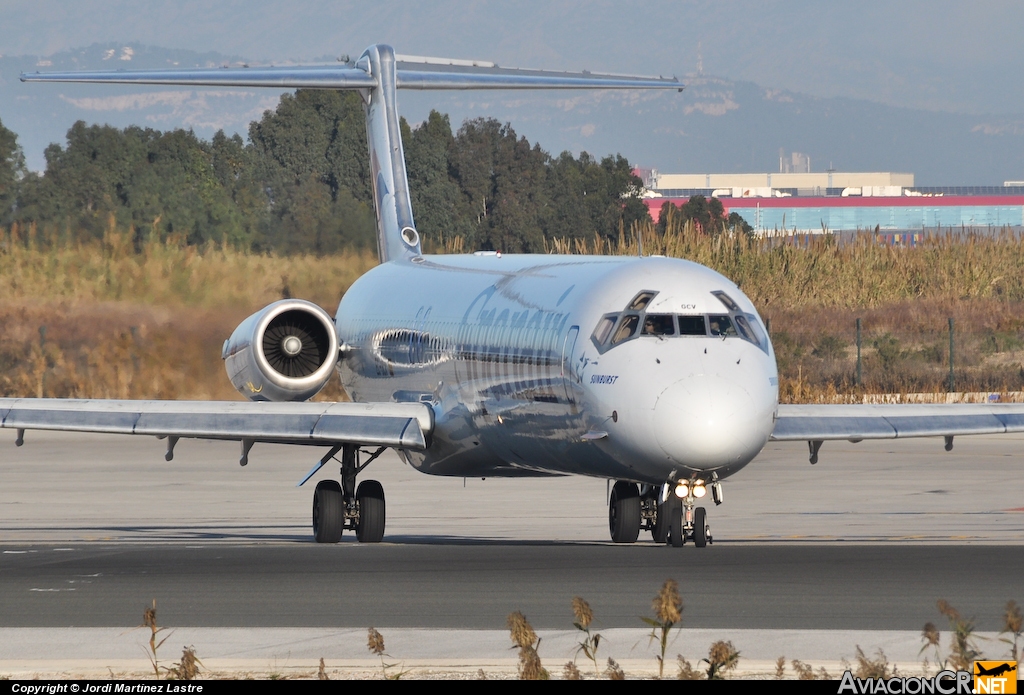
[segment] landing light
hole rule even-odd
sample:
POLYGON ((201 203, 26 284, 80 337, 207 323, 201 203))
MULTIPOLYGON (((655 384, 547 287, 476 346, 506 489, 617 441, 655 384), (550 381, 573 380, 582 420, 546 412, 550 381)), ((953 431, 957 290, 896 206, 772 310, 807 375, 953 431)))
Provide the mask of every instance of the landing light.
POLYGON ((684 482, 680 482, 675 488, 674 492, 677 497, 681 499, 686 497, 688 493, 688 485, 684 482))
POLYGON ((706 487, 702 484, 695 484, 692 489, 693 496, 697 498, 701 498, 705 496, 707 492, 706 487))

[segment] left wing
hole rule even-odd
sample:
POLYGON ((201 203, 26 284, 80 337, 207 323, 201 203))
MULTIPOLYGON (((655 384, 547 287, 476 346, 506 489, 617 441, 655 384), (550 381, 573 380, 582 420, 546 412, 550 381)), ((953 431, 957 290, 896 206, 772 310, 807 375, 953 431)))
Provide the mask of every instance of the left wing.
POLYGON ((890 439, 916 437, 944 437, 947 450, 951 449, 953 436, 1024 432, 1024 404, 822 404, 802 405, 779 405, 777 421, 771 439, 775 441, 808 441, 811 463, 817 462, 817 451, 824 440, 845 440, 856 442, 868 439, 890 439))
POLYGON ((180 437, 234 440, 243 441, 243 459, 253 442, 329 445, 350 444, 420 450, 427 449, 434 425, 432 408, 422 403, 293 403, 206 401, 29 399, 0 398, 0 428, 17 429, 19 446, 25 430, 50 430, 147 435, 172 438, 168 453, 173 453, 173 443, 180 437))

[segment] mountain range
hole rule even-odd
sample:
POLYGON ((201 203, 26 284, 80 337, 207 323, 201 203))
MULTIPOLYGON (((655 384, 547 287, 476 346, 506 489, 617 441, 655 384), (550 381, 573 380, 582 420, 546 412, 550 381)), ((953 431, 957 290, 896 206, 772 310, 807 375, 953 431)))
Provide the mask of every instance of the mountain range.
MULTIPOLYGON (((412 124, 424 120, 432 107, 450 115, 454 127, 467 118, 492 117, 511 124, 515 131, 552 153, 584 150, 598 156, 619 152, 636 165, 670 173, 778 171, 780 150, 802 152, 810 157, 812 170, 913 172, 918 185, 998 185, 1007 180, 1024 180, 1024 114, 983 115, 898 107, 863 99, 814 96, 711 75, 695 74, 680 77, 687 89, 677 92, 597 92, 511 93, 489 92, 435 93, 401 92, 400 111, 412 124)), ((211 67, 249 63, 247 57, 113 42, 42 56, 0 56, 0 122, 17 134, 30 168, 39 171, 46 165, 42 153, 50 142, 63 142, 66 131, 77 119, 123 127, 134 125, 157 129, 190 128, 207 139, 219 129, 246 134, 249 123, 277 104, 280 92, 242 88, 216 89, 20 83, 19 73, 40 70, 150 69, 170 67, 211 67)), ((329 62, 334 57, 323 57, 312 62, 329 62)))

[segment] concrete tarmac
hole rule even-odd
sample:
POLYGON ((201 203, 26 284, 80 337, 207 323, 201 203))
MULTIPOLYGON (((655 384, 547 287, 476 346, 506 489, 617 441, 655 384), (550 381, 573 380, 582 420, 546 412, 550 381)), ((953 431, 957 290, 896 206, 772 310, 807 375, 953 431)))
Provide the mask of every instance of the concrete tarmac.
POLYGON ((335 547, 311 543, 310 504, 315 480, 337 473, 330 465, 302 488, 293 487, 322 453, 320 449, 257 445, 241 469, 237 444, 182 440, 172 463, 163 462, 163 443, 151 439, 28 432, 24 448, 13 447, 14 432, 0 431, 0 673, 55 673, 71 662, 75 673, 116 666, 127 629, 140 622, 142 608, 156 598, 162 623, 187 631, 228 668, 272 670, 294 653, 308 670, 314 647, 302 652, 295 630, 305 631, 311 645, 335 644, 330 654, 357 666, 360 647, 338 647, 337 635, 361 645, 369 624, 388 631, 415 664, 513 667, 503 620, 511 610, 523 610, 552 646, 572 637, 569 601, 578 594, 591 601, 599 629, 621 632, 617 658, 629 660, 646 633, 638 619, 665 578, 677 579, 686 605, 682 638, 695 661, 713 635, 742 640, 748 657, 820 659, 832 669, 859 644, 869 650, 884 645, 912 662, 924 621, 941 622, 934 601, 945 597, 984 630, 999 631, 1002 609, 1009 598, 1024 603, 1024 472, 1021 435, 958 438, 953 452, 943 452, 941 439, 824 444, 818 465, 809 465, 805 444, 772 444, 746 469, 725 482, 725 505, 706 504, 715 544, 707 549, 659 547, 646 540, 628 548, 607 542, 606 481, 581 478, 509 480, 448 479, 423 476, 388 453, 362 475, 383 482, 389 507, 385 544, 361 547, 349 534, 335 547), (233 649, 238 640, 251 640, 252 650, 233 649))
MULTIPOLYGON (((163 461, 163 443, 151 438, 36 432, 27 432, 25 446, 16 449, 12 430, 0 430, 0 543, 118 542, 291 543, 309 541, 312 491, 317 480, 338 474, 330 464, 301 489, 294 486, 324 452, 321 448, 255 445, 247 468, 238 466, 238 443, 182 440, 171 463, 163 461)), ((709 521, 716 544, 798 542, 934 543, 1024 545, 1024 434, 957 438, 953 452, 944 452, 941 439, 824 443, 817 466, 809 465, 805 443, 772 443, 744 470, 724 482, 725 503, 717 508, 707 499, 709 521)), ((605 480, 579 477, 528 479, 471 479, 430 477, 411 469, 389 451, 360 475, 383 482, 388 510, 386 542, 544 541, 602 543, 608 540, 605 480)))

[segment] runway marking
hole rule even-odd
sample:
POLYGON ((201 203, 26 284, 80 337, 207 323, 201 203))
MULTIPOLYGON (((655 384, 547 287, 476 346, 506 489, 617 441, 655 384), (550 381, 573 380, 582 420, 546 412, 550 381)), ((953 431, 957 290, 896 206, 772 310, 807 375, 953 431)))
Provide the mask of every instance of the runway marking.
POLYGON ((32 588, 28 590, 31 592, 61 592, 76 591, 76 588, 45 588, 47 589, 39 588, 32 588))

